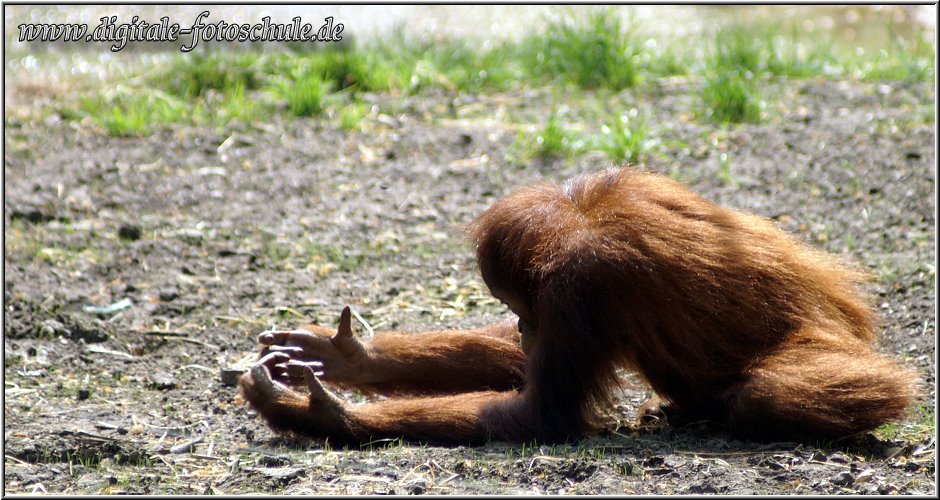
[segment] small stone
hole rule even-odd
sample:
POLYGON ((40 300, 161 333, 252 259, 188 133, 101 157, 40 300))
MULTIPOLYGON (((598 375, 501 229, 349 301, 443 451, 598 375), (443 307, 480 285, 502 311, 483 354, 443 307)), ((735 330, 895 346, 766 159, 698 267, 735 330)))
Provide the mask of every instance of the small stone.
POLYGON ((852 473, 845 471, 841 472, 831 479, 831 483, 842 486, 850 486, 855 482, 855 478, 852 473))
POLYGON ((177 388, 177 383, 172 375, 164 372, 156 372, 148 375, 148 387, 159 390, 169 390, 177 388))
POLYGON ((262 470, 261 473, 266 477, 273 480, 284 482, 303 476, 306 472, 302 469, 298 468, 278 467, 280 468, 270 468, 262 470))
POLYGON ((713 486, 705 484, 699 485, 694 485, 689 488, 689 493, 696 494, 713 494, 717 493, 717 489, 713 486))
POLYGON ((405 484, 408 494, 413 495, 419 495, 423 494, 427 491, 428 487, 427 482, 423 479, 415 479, 405 484))
POLYGON ((842 453, 837 452, 830 455, 829 459, 833 462, 846 464, 850 462, 850 460, 848 456, 842 453))
POLYGON ((200 436, 195 438, 176 445, 170 448, 170 453, 175 454, 193 453, 196 449, 196 445, 204 439, 200 436))
POLYGON ((222 368, 220 371, 220 380, 223 386, 230 387, 236 386, 239 379, 246 371, 245 369, 233 368, 222 368))
POLYGON ((871 469, 867 469, 860 472, 855 478, 855 483, 861 483, 868 482, 872 480, 874 476, 874 471, 871 469))
POLYGON ((24 211, 14 210, 11 215, 11 220, 23 219, 30 223, 35 224, 47 222, 53 218, 37 209, 31 209, 24 211))
POLYGON ((878 494, 885 495, 889 495, 898 493, 898 489, 894 484, 885 484, 879 485, 877 490, 878 494))
POLYGON ((127 240, 131 240, 131 241, 140 239, 142 232, 141 228, 139 226, 131 224, 122 224, 118 230, 118 235, 120 239, 127 240))

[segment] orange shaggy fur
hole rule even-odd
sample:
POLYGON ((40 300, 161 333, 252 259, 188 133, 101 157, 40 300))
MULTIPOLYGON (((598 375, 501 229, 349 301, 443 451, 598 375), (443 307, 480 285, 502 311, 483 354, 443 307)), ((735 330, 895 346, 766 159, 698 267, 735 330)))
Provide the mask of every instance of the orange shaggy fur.
POLYGON ((666 177, 628 168, 583 175, 562 186, 545 184, 520 189, 496 203, 469 226, 483 278, 494 294, 507 301, 531 328, 532 347, 524 356, 517 346, 518 334, 504 323, 472 332, 379 336, 367 346, 379 381, 368 384, 371 392, 410 393, 418 396, 340 408, 340 426, 323 424, 306 414, 318 411, 316 402, 296 392, 292 402, 272 405, 254 392, 251 376, 241 382, 244 395, 271 423, 286 431, 347 441, 364 441, 377 437, 399 437, 446 443, 479 442, 486 439, 557 441, 591 434, 604 424, 599 416, 609 407, 618 368, 629 368, 644 378, 670 409, 711 419, 740 435, 766 439, 836 437, 863 431, 901 417, 914 394, 914 374, 872 349, 876 317, 857 285, 866 277, 792 237, 761 217, 717 206, 666 177), (498 373, 507 385, 479 378, 487 372, 498 373))

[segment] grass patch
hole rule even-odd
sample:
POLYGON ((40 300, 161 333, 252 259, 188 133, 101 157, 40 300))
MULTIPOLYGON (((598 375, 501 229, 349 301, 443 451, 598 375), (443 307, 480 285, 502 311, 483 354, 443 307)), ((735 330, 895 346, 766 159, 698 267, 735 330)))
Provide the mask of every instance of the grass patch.
POLYGON ((541 158, 546 159, 552 159, 567 156, 571 151, 571 141, 568 134, 563 125, 561 114, 557 112, 552 112, 545 127, 536 138, 536 155, 541 158))
POLYGON ((210 90, 223 91, 230 91, 236 88, 251 90, 258 88, 262 82, 262 76, 267 59, 256 53, 213 52, 206 54, 195 54, 183 56, 167 71, 154 78, 153 83, 170 93, 183 97, 191 97, 205 96, 210 90))
POLYGON ((829 73, 836 71, 837 65, 836 61, 832 54, 832 47, 829 39, 820 39, 814 40, 803 38, 797 30, 793 29, 789 35, 777 34, 770 42, 767 67, 768 72, 773 75, 797 78, 806 78, 829 73))
POLYGON ((239 122, 249 122, 257 118, 266 107, 257 99, 252 98, 244 85, 240 84, 235 84, 233 88, 223 95, 220 103, 216 108, 218 111, 218 118, 225 123, 232 121, 239 122))
POLYGON ((288 75, 298 65, 305 65, 309 73, 317 74, 324 80, 331 82, 333 88, 338 90, 363 91, 378 91, 387 90, 395 84, 396 78, 392 72, 392 68, 381 59, 380 54, 372 51, 350 49, 343 50, 333 49, 315 51, 296 57, 282 57, 277 72, 288 75))
POLYGON ((61 226, 54 228, 50 228, 44 225, 31 224, 20 219, 13 219, 7 227, 4 237, 4 248, 13 257, 29 260, 38 263, 60 266, 68 270, 72 270, 78 266, 99 264, 110 260, 111 256, 99 248, 93 245, 96 237, 93 231, 87 236, 91 239, 65 237, 75 231, 69 226, 61 226))
POLYGON ((318 273, 322 276, 334 268, 344 272, 352 272, 356 270, 364 264, 366 259, 362 253, 354 253, 343 247, 313 242, 304 243, 303 253, 308 257, 308 269, 315 265, 318 269, 318 273))
POLYGON ((361 129, 361 122, 370 112, 370 108, 366 103, 353 102, 347 104, 341 108, 338 113, 339 127, 344 130, 357 130, 361 129))
POLYGON ((333 88, 333 82, 317 69, 302 66, 293 68, 287 76, 277 76, 272 79, 268 89, 277 100, 286 103, 287 108, 292 115, 300 117, 309 116, 315 116, 321 114, 325 108, 326 100, 333 88))
POLYGON ((429 88, 444 88, 451 91, 474 92, 489 88, 504 89, 523 80, 523 73, 515 46, 508 43, 481 49, 464 40, 413 40, 399 33, 367 50, 374 51, 376 59, 386 61, 384 68, 390 87, 402 91, 414 92, 429 88))
POLYGON ((507 158, 511 162, 517 164, 523 164, 536 159, 548 161, 569 157, 581 150, 580 143, 570 131, 564 126, 565 118, 565 111, 553 111, 549 116, 545 126, 534 134, 520 131, 513 143, 508 147, 507 158))
POLYGON ((631 109, 628 113, 613 117, 601 127, 601 135, 595 139, 595 148, 603 152, 613 161, 618 163, 635 164, 639 163, 641 159, 657 147, 658 141, 650 136, 650 131, 647 118, 640 115, 636 109, 631 109))
POLYGON ((709 71, 748 74, 761 77, 766 75, 801 78, 819 75, 838 70, 829 40, 818 36, 814 38, 804 37, 794 26, 788 33, 777 26, 763 24, 755 26, 734 26, 720 30, 716 33, 712 52, 705 62, 709 71))
POLYGON ((906 40, 900 37, 895 37, 894 41, 888 49, 879 51, 872 59, 861 63, 859 71, 864 80, 916 82, 932 82, 935 78, 935 46, 925 42, 921 39, 906 40))
POLYGON ((935 34, 918 27, 906 36, 900 36, 893 25, 889 23, 886 28, 889 42, 884 48, 866 50, 857 47, 851 50, 832 51, 837 54, 834 58, 839 66, 839 76, 870 81, 934 82, 936 69, 935 63, 936 51, 935 34))
POLYGON ((261 233, 260 254, 266 257, 268 261, 276 266, 281 266, 285 261, 291 257, 292 253, 290 245, 280 241, 279 242, 275 235, 266 232, 261 233))
POLYGON ((4 233, 4 250, 9 253, 10 257, 15 259, 32 258, 36 257, 44 247, 44 243, 41 236, 32 224, 25 222, 21 219, 13 218, 10 223, 6 227, 4 233))
POLYGON ((708 63, 709 69, 719 73, 728 73, 735 72, 740 73, 749 72, 756 75, 765 69, 767 40, 750 29, 741 27, 735 27, 720 30, 715 34, 714 50, 708 63))
POLYGON ((713 122, 726 123, 759 122, 764 105, 753 75, 749 73, 744 75, 738 72, 722 72, 710 75, 706 77, 701 93, 701 97, 705 118, 713 122))
POLYGON ((648 39, 644 44, 644 49, 639 56, 642 71, 652 76, 665 77, 679 75, 685 75, 689 73, 694 63, 693 52, 675 43, 662 43, 654 39, 648 39))
POLYGON ((566 82, 585 89, 606 88, 617 90, 634 86, 639 82, 639 55, 642 51, 643 46, 631 26, 624 27, 615 11, 596 10, 584 22, 576 23, 565 20, 550 22, 544 34, 528 37, 523 44, 530 71, 533 75, 566 82))
POLYGON ((729 154, 726 152, 721 152, 718 156, 718 170, 717 177, 725 184, 732 187, 738 187, 738 179, 732 174, 731 167, 731 160, 729 154))
POLYGON ((878 439, 894 441, 897 440, 909 442, 916 442, 924 440, 936 435, 936 428, 934 414, 929 407, 919 406, 909 411, 909 416, 906 422, 885 424, 872 431, 878 439))
MULTIPOLYGON (((60 112, 67 121, 89 118, 113 136, 144 135, 163 124, 252 122, 265 113, 282 111, 293 117, 320 117, 331 102, 337 104, 337 126, 344 130, 355 130, 367 112, 357 102, 358 94, 368 92, 417 93, 433 87, 455 93, 481 93, 561 83, 579 89, 621 90, 658 77, 689 74, 702 84, 699 117, 718 123, 759 122, 766 108, 760 88, 771 78, 833 77, 883 81, 930 82, 935 78, 933 37, 925 37, 922 29, 902 38, 888 25, 890 44, 875 52, 837 46, 824 34, 806 32, 793 22, 784 28, 767 24, 726 27, 705 38, 651 38, 612 9, 596 9, 585 17, 548 20, 545 31, 525 35, 516 41, 484 42, 448 38, 410 39, 401 31, 369 43, 284 52, 222 51, 180 55, 167 70, 128 82, 103 97, 86 98, 60 112)), ((577 149, 559 122, 550 120, 535 143, 521 136, 517 141, 523 158, 560 158, 577 149)), ((607 123, 610 139, 604 149, 616 157, 631 154, 633 135, 616 136, 615 131, 624 132, 617 123, 607 123)))
POLYGON ((86 98, 81 100, 80 109, 81 115, 89 118, 96 124, 102 127, 112 136, 124 136, 143 135, 150 132, 154 125, 189 121, 190 108, 185 101, 160 91, 146 91, 134 89, 119 88, 112 96, 86 98))
POLYGON ((859 47, 837 49, 829 37, 822 35, 811 35, 801 32, 794 26, 787 32, 776 26, 762 24, 751 26, 734 26, 720 30, 716 34, 713 49, 705 64, 713 71, 749 73, 759 77, 765 75, 799 78, 822 76, 868 80, 879 80, 914 82, 932 82, 935 77, 935 47, 932 36, 925 36, 923 29, 915 29, 913 33, 906 37, 899 36, 891 24, 887 26, 890 45, 877 51, 865 51, 859 47))

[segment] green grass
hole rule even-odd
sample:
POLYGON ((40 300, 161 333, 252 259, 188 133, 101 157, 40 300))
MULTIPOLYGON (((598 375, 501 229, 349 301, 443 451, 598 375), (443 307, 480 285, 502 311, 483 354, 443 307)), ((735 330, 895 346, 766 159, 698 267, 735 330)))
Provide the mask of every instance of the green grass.
POLYGON ((260 86, 267 59, 256 53, 213 52, 205 55, 197 54, 182 56, 167 70, 162 72, 153 78, 152 83, 170 93, 182 97, 193 97, 204 96, 211 90, 226 91, 239 87, 252 91, 260 86))
POLYGON ((887 50, 882 50, 870 60, 862 62, 859 67, 863 80, 917 82, 929 82, 934 81, 936 68, 934 62, 935 47, 923 42, 907 42, 900 38, 887 50))
POLYGON ((219 104, 215 107, 217 114, 217 121, 221 123, 238 122, 246 123, 257 119, 262 113, 265 107, 258 99, 252 98, 249 92, 243 84, 236 84, 223 95, 219 104))
POLYGON ((709 71, 748 74, 756 77, 771 76, 803 78, 824 74, 836 68, 830 39, 821 37, 811 38, 804 36, 794 28, 787 32, 775 25, 760 24, 752 26, 734 26, 720 30, 716 33, 712 49, 705 62, 709 71))
POLYGON ((711 121, 721 123, 735 123, 750 122, 755 123, 760 121, 763 104, 760 92, 754 76, 749 73, 743 75, 737 72, 721 72, 706 76, 701 93, 702 108, 704 117, 711 121))
POLYGON ((916 29, 907 37, 899 37, 890 23, 887 27, 890 44, 881 50, 869 51, 836 47, 829 37, 817 35, 811 36, 792 27, 787 31, 773 25, 760 24, 749 26, 734 26, 717 31, 706 65, 713 71, 749 73, 759 77, 766 75, 796 78, 806 78, 820 76, 878 81, 931 82, 935 77, 935 45, 929 42, 922 29, 916 29))
POLYGON ((827 39, 814 40, 801 36, 798 31, 794 29, 788 34, 777 33, 772 39, 769 48, 767 68, 768 72, 773 75, 795 78, 805 78, 826 74, 836 68, 836 62, 832 52, 831 42, 827 39))
POLYGON ((326 50, 311 54, 310 62, 312 71, 321 75, 326 80, 331 82, 332 87, 338 90, 351 89, 355 91, 387 90, 389 86, 389 80, 383 65, 373 54, 350 50, 326 50))
POLYGON ((716 32, 713 52, 708 61, 709 68, 714 71, 724 73, 733 72, 742 73, 749 72, 756 75, 764 70, 767 58, 767 41, 766 36, 744 27, 734 27, 727 29, 722 29, 716 32))
POLYGON ((290 75, 298 71, 319 75, 322 79, 331 83, 332 88, 341 91, 346 90, 350 92, 373 91, 384 91, 394 86, 398 76, 392 74, 392 67, 384 61, 381 54, 372 50, 356 50, 352 48, 318 50, 301 54, 281 54, 272 62, 271 76, 290 75))
POLYGON ((612 117, 601 128, 601 135, 595 139, 595 148, 602 151, 613 161, 617 163, 636 164, 641 162, 643 158, 658 146, 658 141, 650 136, 650 131, 647 118, 639 115, 638 111, 634 109, 627 113, 612 117))
POLYGON ((339 127, 344 130, 357 130, 361 128, 362 120, 369 114, 370 110, 369 106, 363 103, 353 102, 347 104, 341 108, 338 113, 339 127))
POLYGON ((569 157, 580 151, 579 143, 574 134, 565 127, 566 115, 563 111, 553 111, 549 116, 544 127, 534 133, 519 132, 515 140, 507 150, 507 159, 514 164, 524 164, 536 159, 548 161, 569 157))
POLYGON ((523 51, 529 64, 529 71, 534 75, 569 83, 583 89, 606 88, 617 90, 634 86, 640 81, 639 56, 644 48, 632 27, 625 27, 614 11, 596 10, 582 23, 565 20, 551 22, 543 34, 531 36, 523 42, 523 51))
POLYGON ((718 178, 727 185, 734 187, 737 187, 738 181, 736 177, 732 174, 730 157, 728 153, 723 152, 718 155, 718 162, 719 166, 718 173, 718 178))
POLYGON ((276 99, 286 104, 290 114, 299 117, 320 115, 326 107, 326 99, 330 94, 333 87, 333 81, 316 69, 301 67, 294 67, 289 74, 272 78, 268 89, 276 99))
POLYGON ((348 251, 348 249, 334 245, 314 242, 306 242, 302 244, 302 251, 311 262, 317 261, 335 265, 340 271, 347 272, 353 272, 362 266, 366 261, 366 256, 360 253, 353 253, 348 251))
MULTIPOLYGON (((335 126, 345 130, 357 129, 366 112, 358 96, 368 92, 389 92, 395 95, 418 93, 430 88, 455 93, 488 93, 560 84, 577 90, 618 91, 674 75, 686 75, 701 95, 693 114, 702 119, 723 124, 761 121, 770 94, 762 91, 771 79, 824 77, 876 81, 933 82, 935 45, 919 31, 901 38, 888 26, 890 43, 883 50, 865 51, 838 46, 824 35, 804 32, 794 24, 782 28, 766 24, 745 26, 732 25, 700 38, 650 38, 636 23, 624 22, 615 10, 598 9, 581 19, 548 20, 544 32, 525 34, 515 41, 478 43, 454 38, 414 39, 399 32, 370 43, 278 52, 224 51, 179 55, 167 70, 130 80, 100 96, 80 99, 60 110, 64 120, 89 119, 113 136, 144 135, 165 124, 212 124, 251 123, 280 111, 294 118, 317 118, 335 104, 335 126)), ((536 143, 520 137, 521 157, 559 158, 579 150, 556 118, 550 118, 536 143)), ((637 147, 633 132, 626 133, 616 121, 606 124, 610 130, 604 150, 614 157, 630 160, 637 147)))
POLYGON ((916 28, 906 36, 900 36, 890 22, 886 27, 889 44, 879 50, 854 50, 840 53, 838 58, 845 76, 870 81, 935 82, 936 39, 934 34, 927 32, 922 28, 916 28))
POLYGON ((936 435, 935 415, 933 409, 922 406, 918 406, 908 411, 908 417, 905 421, 898 423, 891 423, 885 424, 872 431, 880 439, 892 441, 896 440, 917 442, 936 435))
POLYGON ((266 257, 270 262, 276 266, 280 266, 288 259, 292 256, 292 250, 290 245, 277 240, 276 236, 267 232, 261 232, 260 253, 266 257))
POLYGON ((180 122, 189 115, 189 107, 185 101, 162 92, 119 88, 114 95, 85 98, 81 100, 80 115, 89 117, 94 123, 102 127, 112 136, 124 136, 143 135, 150 132, 154 125, 180 122))
POLYGON ((39 231, 34 228, 34 225, 17 218, 13 218, 9 224, 5 227, 4 236, 4 248, 12 259, 35 258, 45 246, 42 236, 39 231))
POLYGON ((541 158, 548 159, 560 158, 568 155, 571 151, 571 147, 569 135, 563 126, 561 113, 553 112, 550 116, 545 127, 536 138, 537 148, 536 154, 541 158))
POLYGON ((522 80, 523 75, 520 60, 513 45, 506 43, 482 49, 465 40, 413 40, 399 32, 365 51, 373 54, 374 59, 383 61, 382 71, 390 89, 413 93, 428 88, 443 88, 451 91, 476 92, 486 89, 503 89, 522 80))
MULTIPOLYGON (((641 71, 651 76, 666 77, 677 75, 686 75, 690 72, 695 60, 694 52, 679 42, 667 43, 650 38, 644 45, 645 50, 639 54, 641 71)), ((687 39, 684 43, 689 43, 687 39)))

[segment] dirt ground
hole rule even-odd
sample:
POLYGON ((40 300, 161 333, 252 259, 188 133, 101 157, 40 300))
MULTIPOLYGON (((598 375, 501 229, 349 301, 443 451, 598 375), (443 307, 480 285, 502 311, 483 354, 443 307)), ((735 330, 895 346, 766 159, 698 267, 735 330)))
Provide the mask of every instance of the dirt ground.
MULTIPOLYGON (((253 358, 257 331, 315 321, 334 326, 343 305, 350 304, 377 330, 469 327, 499 320, 507 311, 487 294, 459 228, 512 188, 543 180, 555 181, 609 165, 602 155, 589 153, 572 160, 509 162, 506 153, 527 123, 541 128, 550 112, 548 90, 530 90, 480 97, 429 91, 412 97, 372 96, 376 111, 360 131, 342 132, 329 120, 281 120, 238 129, 170 127, 143 138, 112 138, 86 124, 55 119, 7 120, 4 166, 4 485, 6 493, 340 493, 821 494, 830 493, 935 494, 935 119, 933 85, 806 81, 773 84, 776 104, 767 122, 722 131, 691 116, 694 84, 679 80, 610 96, 609 105, 648 109, 659 146, 643 167, 675 176, 717 203, 773 218, 781 227, 871 270, 876 279, 869 286, 885 322, 878 348, 920 372, 923 390, 907 421, 886 430, 832 443, 755 443, 736 440, 699 422, 680 427, 634 428, 635 408, 650 395, 643 387, 625 389, 616 411, 624 425, 596 438, 562 446, 491 445, 450 448, 392 441, 346 450, 277 436, 236 400, 236 390, 223 381, 221 370, 244 365, 253 358), (108 313, 83 309, 113 305, 127 298, 132 305, 108 313)), ((41 97, 20 96, 19 106, 41 97)))

